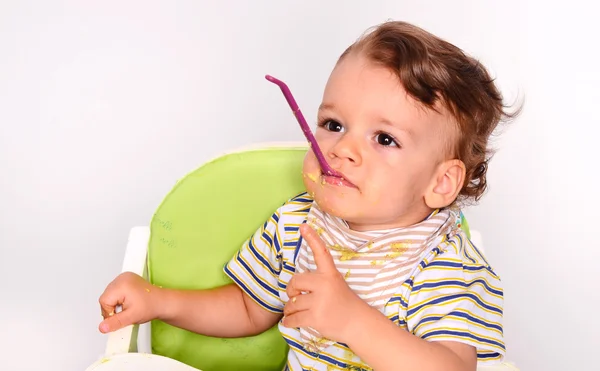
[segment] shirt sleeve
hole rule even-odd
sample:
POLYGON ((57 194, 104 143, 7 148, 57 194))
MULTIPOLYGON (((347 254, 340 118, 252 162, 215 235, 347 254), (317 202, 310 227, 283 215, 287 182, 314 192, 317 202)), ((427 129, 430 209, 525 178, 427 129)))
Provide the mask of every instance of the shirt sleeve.
POLYGON ((505 352, 503 336, 503 291, 500 280, 476 249, 463 251, 451 247, 441 251, 430 261, 423 261, 421 271, 415 275, 408 300, 408 306, 406 314, 408 330, 419 337, 431 341, 453 341, 473 345, 477 350, 479 362, 503 359, 505 352))
POLYGON ((242 245, 242 247, 225 266, 224 271, 242 290, 261 306, 267 310, 276 313, 283 313, 283 305, 278 292, 278 280, 281 269, 281 248, 278 235, 279 209, 242 245))

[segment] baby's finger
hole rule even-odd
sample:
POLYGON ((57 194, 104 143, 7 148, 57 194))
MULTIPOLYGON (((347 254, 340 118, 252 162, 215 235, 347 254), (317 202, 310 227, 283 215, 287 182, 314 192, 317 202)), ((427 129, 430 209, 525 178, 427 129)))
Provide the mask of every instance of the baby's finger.
POLYGON ((116 306, 123 303, 125 300, 124 289, 116 288, 111 285, 109 285, 99 298, 98 300, 102 310, 108 313, 114 312, 116 306))
POLYGON ((105 319, 112 316, 116 313, 117 309, 120 305, 118 304, 112 305, 101 302, 100 301, 101 311, 102 315, 105 319))
POLYGON ((324 242, 315 230, 306 224, 300 225, 300 231, 302 236, 305 240, 312 251, 316 266, 318 271, 325 273, 337 272, 334 260, 331 255, 324 242))
POLYGON ((288 301, 284 307, 284 315, 287 316, 295 313, 301 311, 308 310, 311 306, 314 299, 314 294, 302 294, 297 296, 292 297, 288 301))
POLYGON ((107 317, 100 323, 99 328, 100 332, 105 333, 113 332, 122 328, 129 325, 133 324, 133 321, 128 311, 121 311, 121 312, 110 315, 107 317))
POLYGON ((302 328, 310 327, 314 327, 311 322, 312 320, 312 315, 311 311, 306 310, 304 311, 299 311, 292 314, 288 316, 284 316, 283 321, 282 320, 284 326, 290 328, 297 328, 304 327, 302 328))
POLYGON ((310 273, 301 273, 303 274, 294 275, 290 280, 286 288, 286 293, 290 298, 301 294, 305 292, 311 292, 318 288, 319 282, 320 277, 314 274, 310 273))

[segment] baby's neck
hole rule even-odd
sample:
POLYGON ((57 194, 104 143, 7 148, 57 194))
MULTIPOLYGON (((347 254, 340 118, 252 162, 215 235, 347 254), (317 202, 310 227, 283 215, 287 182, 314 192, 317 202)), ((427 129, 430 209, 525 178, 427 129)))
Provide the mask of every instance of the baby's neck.
POLYGON ((384 230, 389 230, 409 227, 419 223, 429 218, 436 209, 427 208, 421 211, 410 214, 406 214, 392 220, 386 221, 380 221, 376 223, 346 221, 346 222, 351 230, 362 232, 384 230))

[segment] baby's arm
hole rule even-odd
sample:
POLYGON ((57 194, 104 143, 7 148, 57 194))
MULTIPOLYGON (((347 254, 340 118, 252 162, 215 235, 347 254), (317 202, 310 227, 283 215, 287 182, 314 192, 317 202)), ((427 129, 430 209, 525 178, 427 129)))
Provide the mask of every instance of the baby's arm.
POLYGON ((383 370, 411 369, 426 370, 476 370, 478 357, 481 361, 491 362, 502 359, 504 352, 504 342, 502 333, 503 293, 500 280, 479 252, 467 242, 460 249, 453 244, 445 246, 416 273, 405 291, 398 294, 400 323, 405 323, 406 328, 402 328, 370 307, 368 314, 353 326, 353 335, 348 342, 349 347, 374 369, 383 370))
POLYGON ((165 306, 160 319, 169 324, 208 336, 221 337, 242 337, 254 335, 264 332, 276 324, 281 319, 281 314, 269 312, 252 300, 236 284, 232 284, 210 290, 179 290, 161 289, 165 306))
POLYGON ((428 342, 399 327, 375 309, 369 308, 372 312, 356 322, 354 333, 358 334, 348 344, 351 349, 355 353, 373 369, 382 371, 389 370, 406 370, 435 371, 439 370, 452 371, 476 371, 477 357, 475 348, 469 345, 456 342, 428 342))
POLYGON ((239 337, 252 335, 260 333, 272 327, 279 319, 281 315, 268 311, 249 298, 238 286, 233 284, 209 290, 181 290, 162 288, 152 285, 141 277, 129 271, 120 275, 112 282, 108 286, 99 299, 104 318, 100 326, 100 331, 105 333, 114 331, 131 324, 144 323, 155 319, 159 319, 174 326, 205 335, 220 337, 239 337), (116 305, 122 305, 123 311, 115 313, 116 305))
POLYGON ((225 272, 235 283, 212 290, 202 291, 165 290, 165 303, 170 303, 165 308, 163 320, 167 323, 209 336, 224 337, 239 337, 259 334, 274 326, 283 316, 282 309, 283 305, 277 293, 278 283, 278 273, 282 267, 275 240, 278 239, 278 222, 281 216, 277 210, 270 219, 249 238, 231 260, 225 265, 225 272))
POLYGON ((171 325, 208 336, 223 337, 243 337, 261 333, 272 327, 281 319, 283 306, 277 294, 278 280, 278 271, 282 268, 278 252, 277 222, 280 216, 277 211, 242 247, 226 266, 225 271, 235 283, 209 290, 180 290, 155 287, 140 277, 131 273, 124 273, 116 278, 107 288, 100 298, 104 320, 100 325, 100 331, 106 333, 133 323, 142 323, 155 319, 159 319, 171 325), (123 311, 115 314, 115 309, 118 304, 123 305, 123 311))

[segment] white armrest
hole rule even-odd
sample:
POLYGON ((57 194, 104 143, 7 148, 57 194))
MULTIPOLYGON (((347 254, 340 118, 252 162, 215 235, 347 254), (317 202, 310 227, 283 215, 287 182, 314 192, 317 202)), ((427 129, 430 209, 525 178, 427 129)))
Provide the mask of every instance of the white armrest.
POLYGON ((147 226, 139 226, 131 228, 123 262, 122 272, 132 272, 141 276, 147 277, 147 251, 150 234, 150 228, 147 226))
MULTIPOLYGON (((139 226, 131 229, 129 236, 122 267, 122 272, 131 272, 139 275, 147 279, 147 250, 150 234, 150 228, 147 226, 139 226)), ((109 333, 105 353, 106 358, 112 355, 138 351, 138 337, 139 325, 129 325, 119 330, 109 333)))

